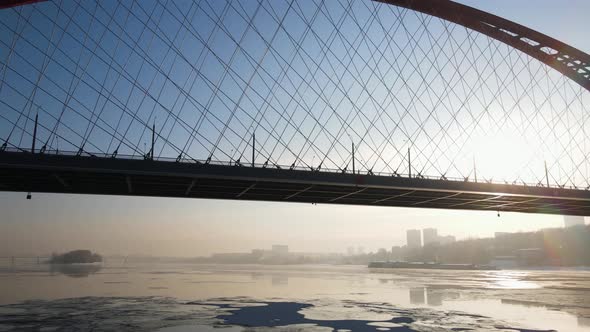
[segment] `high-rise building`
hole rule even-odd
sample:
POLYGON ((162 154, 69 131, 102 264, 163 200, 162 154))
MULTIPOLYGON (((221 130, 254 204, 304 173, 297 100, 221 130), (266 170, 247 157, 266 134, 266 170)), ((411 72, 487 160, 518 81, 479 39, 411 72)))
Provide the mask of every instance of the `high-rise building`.
POLYGON ((423 232, 423 242, 425 246, 430 244, 439 243, 438 235, 437 233, 437 229, 433 228, 425 228, 427 229, 423 229, 422 234, 423 232))
POLYGON ((407 247, 412 249, 416 248, 420 248, 422 247, 421 234, 420 230, 407 230, 407 247))
POLYGON ((580 216, 564 216, 564 227, 570 227, 580 225, 584 225, 585 223, 584 217, 580 216))

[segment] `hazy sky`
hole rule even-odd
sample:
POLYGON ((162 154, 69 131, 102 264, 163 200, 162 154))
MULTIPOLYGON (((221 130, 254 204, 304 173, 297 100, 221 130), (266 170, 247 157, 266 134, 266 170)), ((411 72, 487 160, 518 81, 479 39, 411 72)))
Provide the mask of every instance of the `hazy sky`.
MULTIPOLYGON (((494 212, 462 212, 416 209, 378 208, 331 205, 289 204, 183 199, 87 196, 47 194, 33 194, 33 200, 25 200, 25 193, 0 193, 0 256, 41 254, 83 248, 94 250, 104 254, 143 254, 169 256, 194 256, 218 252, 243 251, 278 243, 288 244, 293 251, 324 251, 343 252, 349 246, 362 246, 367 250, 405 244, 405 229, 436 227, 441 234, 452 234, 459 238, 491 236, 497 231, 516 231, 563 226, 563 218, 559 216, 531 215, 503 213, 499 219, 494 212)), ((489 1, 479 0, 462 2, 505 17, 557 38, 586 52, 590 52, 590 40, 586 37, 587 17, 590 6, 589 1, 521 0, 501 0, 489 1)))

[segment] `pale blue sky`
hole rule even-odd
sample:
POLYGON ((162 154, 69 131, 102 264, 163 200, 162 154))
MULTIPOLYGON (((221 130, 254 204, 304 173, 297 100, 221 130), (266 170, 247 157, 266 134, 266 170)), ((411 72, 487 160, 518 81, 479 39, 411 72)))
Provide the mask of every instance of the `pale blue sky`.
MULTIPOLYGON (((473 236, 492 236, 495 231, 514 231, 563 226, 563 219, 558 216, 507 214, 498 219, 495 212, 462 212, 416 209, 376 208, 348 206, 268 203, 158 198, 112 197, 81 195, 33 194, 33 200, 25 200, 25 193, 0 193, 0 255, 39 254, 85 247, 106 254, 131 254, 138 253, 173 256, 192 256, 225 251, 244 251, 256 247, 268 247, 275 243, 289 244, 293 251, 343 251, 349 246, 363 246, 368 250, 405 244, 405 229, 435 227, 443 234, 451 234, 461 238, 473 236)), ((526 1, 503 0, 491 1, 478 0, 462 2, 513 20, 568 43, 586 52, 590 52, 590 41, 586 36, 587 14, 590 10, 590 1, 556 1, 552 0, 526 1)))

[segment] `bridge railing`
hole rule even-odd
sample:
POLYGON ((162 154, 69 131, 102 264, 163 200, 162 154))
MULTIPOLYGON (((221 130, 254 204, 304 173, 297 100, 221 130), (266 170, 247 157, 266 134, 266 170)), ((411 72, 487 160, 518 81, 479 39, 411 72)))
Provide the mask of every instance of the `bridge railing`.
MULTIPOLYGON (((477 179, 441 176, 437 176, 417 174, 410 175, 405 173, 378 172, 374 172, 370 170, 358 170, 354 171, 346 169, 318 168, 290 165, 281 165, 266 163, 244 163, 233 160, 228 161, 216 160, 206 160, 183 157, 177 158, 156 156, 152 157, 136 154, 137 155, 121 154, 95 153, 85 151, 79 152, 74 151, 52 150, 46 150, 42 152, 36 150, 35 153, 40 154, 77 157, 75 156, 81 156, 99 158, 112 158, 128 160, 140 160, 179 163, 190 163, 200 165, 213 165, 255 168, 271 168, 289 170, 332 173, 337 174, 354 174, 368 176, 378 176, 399 177, 430 180, 461 182, 486 183, 492 184, 517 185, 528 187, 537 187, 561 189, 583 190, 590 191, 590 186, 584 188, 582 187, 559 185, 548 185, 542 182, 536 183, 531 183, 523 181, 512 181, 488 179, 483 178, 477 179)), ((12 152, 31 153, 31 151, 19 148, 8 147, 2 151, 12 152)))

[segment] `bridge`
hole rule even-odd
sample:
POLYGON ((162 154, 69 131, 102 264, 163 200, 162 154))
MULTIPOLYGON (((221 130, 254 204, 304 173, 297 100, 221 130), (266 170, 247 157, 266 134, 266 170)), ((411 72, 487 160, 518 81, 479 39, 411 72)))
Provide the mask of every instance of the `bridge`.
POLYGON ((9 1, 0 12, 0 191, 179 197, 522 212, 589 216, 590 212, 590 126, 590 56, 580 50, 514 22, 449 0, 277 1, 236 2, 207 0, 191 2, 87 1, 66 0, 60 1, 9 1))

